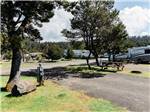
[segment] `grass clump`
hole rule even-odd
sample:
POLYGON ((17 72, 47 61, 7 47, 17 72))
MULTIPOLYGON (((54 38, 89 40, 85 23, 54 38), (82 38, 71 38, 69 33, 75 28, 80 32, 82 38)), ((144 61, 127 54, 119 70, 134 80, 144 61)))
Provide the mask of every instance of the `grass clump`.
MULTIPOLYGON (((38 87, 37 90, 33 92, 26 95, 24 95, 20 97, 9 97, 7 96, 11 93, 7 92, 0 92, 1 104, 1 111, 4 112, 126 112, 126 110, 122 108, 115 106, 111 103, 105 100, 101 100, 101 99, 98 100, 87 96, 82 92, 78 92, 72 91, 64 87, 58 85, 50 81, 45 81, 45 86, 38 87)), ((1 87, 5 86, 6 82, 8 78, 7 76, 0 76, 1 82, 0 80, 0 85, 1 87)), ((25 76, 21 78, 25 80, 29 80, 33 81, 34 84, 36 79, 32 78, 34 77, 25 77, 25 76)))

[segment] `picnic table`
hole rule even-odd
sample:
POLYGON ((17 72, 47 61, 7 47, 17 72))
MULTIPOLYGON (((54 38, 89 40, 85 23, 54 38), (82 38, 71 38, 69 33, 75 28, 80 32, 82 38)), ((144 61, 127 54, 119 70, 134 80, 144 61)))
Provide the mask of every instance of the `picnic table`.
POLYGON ((101 69, 107 69, 109 67, 117 68, 118 71, 122 70, 121 71, 124 69, 124 65, 123 62, 107 62, 103 63, 99 66, 103 68, 101 69))

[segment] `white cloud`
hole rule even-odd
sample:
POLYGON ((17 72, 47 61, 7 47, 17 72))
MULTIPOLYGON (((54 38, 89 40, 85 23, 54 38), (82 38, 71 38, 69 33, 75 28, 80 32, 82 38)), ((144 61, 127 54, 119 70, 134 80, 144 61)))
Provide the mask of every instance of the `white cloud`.
POLYGON ((64 29, 70 29, 70 19, 74 16, 70 15, 72 14, 67 12, 63 9, 56 9, 54 10, 54 14, 55 14, 53 18, 51 18, 49 23, 43 23, 43 27, 41 28, 40 29, 41 34, 44 40, 42 41, 56 41, 54 42, 59 41, 65 41, 66 38, 62 36, 61 31, 64 29))
POLYGON ((119 16, 122 21, 125 25, 128 32, 130 36, 137 35, 150 34, 150 9, 143 8, 139 6, 137 6, 130 8, 126 8, 120 11, 120 12, 119 16))
POLYGON ((150 35, 150 32, 142 32, 140 35, 142 36, 149 35, 150 35))
MULTIPOLYGON (((121 20, 122 20, 125 25, 128 32, 130 36, 137 35, 150 35, 150 9, 143 8, 139 6, 134 6, 136 7, 129 8, 125 8, 122 10, 120 12, 119 16, 121 20)), ((65 9, 55 9, 55 14, 53 18, 51 18, 49 23, 43 23, 43 27, 41 28, 40 29, 41 34, 44 39, 44 41, 65 41, 66 39, 66 38, 62 36, 61 31, 64 29, 70 29, 70 20, 73 16, 69 13, 65 11, 63 10, 65 9)))

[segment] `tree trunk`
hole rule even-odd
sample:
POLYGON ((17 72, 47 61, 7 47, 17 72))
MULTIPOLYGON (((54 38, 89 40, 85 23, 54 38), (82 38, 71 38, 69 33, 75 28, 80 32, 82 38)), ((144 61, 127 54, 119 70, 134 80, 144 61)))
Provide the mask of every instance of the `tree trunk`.
POLYGON ((94 56, 94 57, 96 61, 96 65, 99 66, 100 66, 98 59, 98 55, 95 49, 94 49, 91 51, 94 56))
POLYGON ((113 58, 112 60, 114 63, 115 59, 115 54, 113 52, 113 57, 111 58, 113 58))
POLYGON ((100 66, 99 63, 98 56, 95 56, 96 61, 96 65, 99 66, 100 66))
POLYGON ((22 56, 21 55, 21 50, 17 47, 13 46, 12 50, 13 56, 12 57, 11 70, 9 79, 6 86, 7 91, 10 91, 11 90, 13 85, 11 84, 14 84, 14 81, 15 83, 18 79, 19 81, 20 73, 20 68, 22 56))
POLYGON ((96 65, 99 66, 100 66, 98 59, 98 53, 97 55, 96 51, 92 51, 92 55, 93 54, 96 61, 96 65))
POLYGON ((25 59, 25 55, 22 50, 22 61, 25 62, 26 61, 25 59))
POLYGON ((91 70, 91 67, 89 63, 89 59, 91 54, 91 51, 86 59, 87 63, 89 69, 91 70))
POLYGON ((111 52, 108 52, 108 60, 110 63, 111 59, 111 52))

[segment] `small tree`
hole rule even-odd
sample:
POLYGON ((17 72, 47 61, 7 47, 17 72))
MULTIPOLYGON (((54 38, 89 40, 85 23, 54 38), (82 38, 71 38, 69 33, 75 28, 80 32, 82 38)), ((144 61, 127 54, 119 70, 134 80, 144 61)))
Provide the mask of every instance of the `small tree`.
POLYGON ((111 54, 113 57, 112 61, 115 61, 115 54, 117 54, 123 51, 125 51, 126 48, 125 43, 126 40, 128 36, 126 29, 125 31, 125 26, 121 23, 123 22, 118 22, 118 23, 114 25, 109 35, 110 35, 108 39, 107 37, 107 42, 105 44, 105 48, 108 49, 107 51, 109 55, 109 61, 110 59, 111 54))

